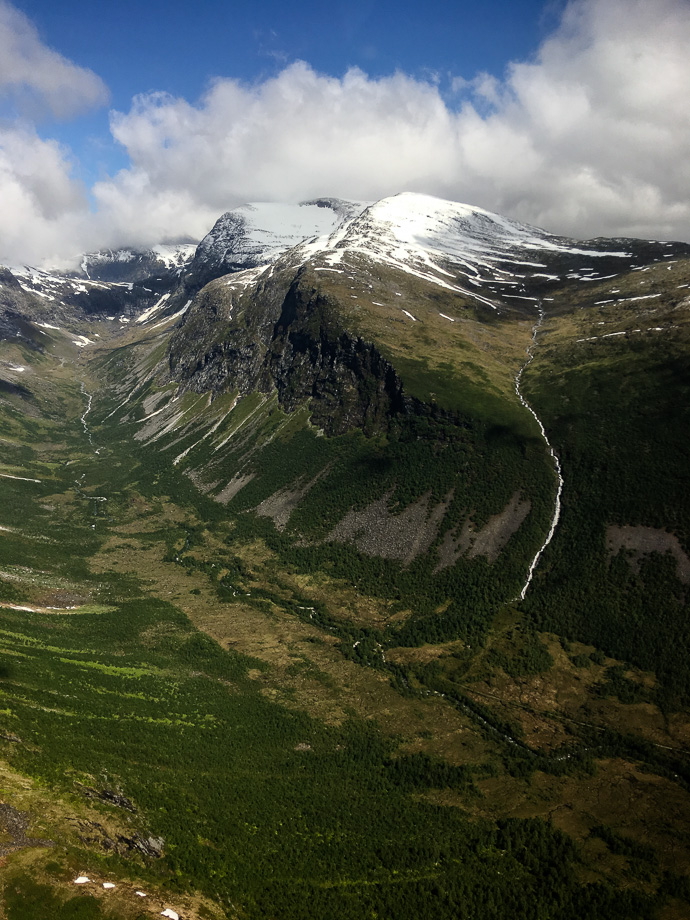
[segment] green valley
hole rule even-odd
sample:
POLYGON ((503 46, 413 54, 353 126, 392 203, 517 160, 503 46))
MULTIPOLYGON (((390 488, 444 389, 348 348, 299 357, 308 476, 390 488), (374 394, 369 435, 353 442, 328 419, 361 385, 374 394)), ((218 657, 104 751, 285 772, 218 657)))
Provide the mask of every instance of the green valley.
POLYGON ((585 257, 541 242, 539 272, 513 278, 505 251, 469 283, 452 258, 405 266, 354 250, 283 256, 272 266, 218 277, 195 293, 187 279, 150 320, 115 324, 96 312, 46 325, 37 297, 5 302, 8 328, 0 340, 0 908, 7 918, 149 918, 169 909, 188 919, 273 918, 682 918, 690 911, 690 621, 687 608, 690 543, 687 437, 690 254, 678 243, 672 263, 658 247, 623 257, 593 240, 602 268, 586 285, 573 269, 585 257), (545 312, 519 386, 560 459, 563 505, 550 542, 558 475, 536 420, 519 401, 515 382, 532 342, 539 308, 545 312), (542 546, 524 601, 519 595, 542 546))

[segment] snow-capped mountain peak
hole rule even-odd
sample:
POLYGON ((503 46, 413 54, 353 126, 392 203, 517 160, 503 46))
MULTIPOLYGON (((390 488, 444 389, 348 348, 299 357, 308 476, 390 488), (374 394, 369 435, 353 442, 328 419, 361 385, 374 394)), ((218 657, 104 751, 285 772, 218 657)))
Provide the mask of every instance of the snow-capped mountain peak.
POLYGON ((334 198, 319 198, 296 204, 261 202, 248 203, 223 214, 197 248, 191 271, 200 271, 209 276, 254 267, 272 262, 285 252, 307 240, 328 236, 337 226, 358 214, 366 207, 365 203, 346 201, 334 198))
POLYGON ((288 256, 294 260, 321 259, 326 265, 335 266, 348 256, 360 256, 384 263, 446 289, 467 296, 494 309, 503 291, 523 287, 522 281, 529 275, 555 280, 585 257, 595 260, 595 266, 585 275, 589 281, 612 270, 621 271, 634 255, 624 246, 612 246, 612 241, 577 242, 501 216, 478 207, 421 194, 405 192, 368 205, 341 222, 330 235, 300 245, 288 256))

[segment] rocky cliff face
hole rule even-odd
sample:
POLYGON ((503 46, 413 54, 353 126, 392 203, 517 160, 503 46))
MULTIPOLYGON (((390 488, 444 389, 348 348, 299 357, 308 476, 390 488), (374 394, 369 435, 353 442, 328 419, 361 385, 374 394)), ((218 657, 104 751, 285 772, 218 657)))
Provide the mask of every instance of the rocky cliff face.
POLYGON ((202 285, 228 272, 242 270, 260 264, 258 247, 248 245, 247 221, 243 215, 228 211, 218 219, 211 230, 199 244, 190 268, 190 273, 198 284, 202 285))
POLYGON ((274 326, 279 315, 284 294, 280 284, 258 285, 250 304, 246 302, 243 290, 223 278, 208 284, 196 297, 193 306, 171 338, 169 349, 169 365, 172 378, 185 388, 201 392, 208 390, 214 392, 236 388, 245 393, 260 387, 262 366, 273 335, 274 326))
POLYGON ((383 358, 374 345, 346 331, 339 322, 337 308, 328 297, 310 283, 308 275, 296 279, 287 293, 264 364, 266 377, 275 385, 281 405, 288 411, 294 411, 303 402, 310 400, 313 423, 330 434, 339 434, 351 428, 361 428, 366 432, 385 429, 390 418, 404 410, 402 383, 391 364, 383 358))
POLYGON ((283 253, 302 242, 329 233, 342 222, 357 214, 363 207, 362 203, 349 202, 334 198, 320 198, 294 205, 277 203, 255 203, 243 205, 222 215, 211 230, 199 244, 189 269, 187 284, 193 283, 197 288, 220 276, 273 262, 283 253))
POLYGON ((194 255, 195 244, 179 244, 177 245, 161 245, 153 249, 140 250, 131 249, 108 250, 85 254, 82 258, 79 272, 74 276, 97 281, 116 283, 132 283, 150 280, 171 282, 187 269, 194 255))
POLYGON ((7 340, 16 339, 35 351, 41 351, 42 347, 38 339, 36 329, 32 327, 29 321, 36 309, 36 298, 31 294, 23 290, 17 278, 8 270, 0 266, 0 340, 7 340))
POLYGON ((309 400, 313 423, 333 436, 356 426, 367 432, 384 428, 391 417, 405 410, 401 381, 390 363, 385 360, 374 345, 347 331, 342 325, 338 305, 319 289, 312 274, 304 268, 290 281, 283 276, 258 285, 250 300, 224 279, 208 284, 197 298, 193 309, 170 341, 169 364, 171 377, 188 390, 219 392, 237 389, 242 395, 257 390, 265 392, 277 391, 279 402, 286 411, 293 411, 309 400))

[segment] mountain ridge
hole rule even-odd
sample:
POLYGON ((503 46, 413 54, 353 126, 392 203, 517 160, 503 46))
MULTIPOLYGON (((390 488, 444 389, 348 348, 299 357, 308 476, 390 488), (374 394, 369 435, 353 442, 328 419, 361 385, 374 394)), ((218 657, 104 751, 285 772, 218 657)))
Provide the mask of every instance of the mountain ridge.
POLYGON ((594 281, 606 274, 690 250, 690 244, 625 239, 572 241, 476 207, 406 192, 369 204, 330 198, 314 199, 294 205, 262 203, 245 204, 221 216, 192 252, 193 244, 158 246, 148 250, 124 249, 86 254, 81 259, 81 271, 64 273, 28 267, 9 267, 25 292, 35 294, 56 305, 75 308, 83 314, 93 313, 122 315, 131 320, 151 307, 162 294, 169 293, 173 313, 209 281, 226 274, 273 264, 294 249, 295 259, 305 261, 318 255, 334 270, 346 251, 372 257, 444 287, 451 283, 442 264, 450 262, 456 276, 453 284, 464 294, 493 309, 501 299, 530 298, 523 285, 528 276, 533 293, 543 294, 562 280, 594 281), (580 271, 575 262, 586 255, 596 260, 597 268, 580 271), (531 265, 525 254, 541 252, 543 262, 531 265), (622 250, 610 251, 610 243, 625 244, 622 250), (524 271, 538 267, 547 271, 524 271))

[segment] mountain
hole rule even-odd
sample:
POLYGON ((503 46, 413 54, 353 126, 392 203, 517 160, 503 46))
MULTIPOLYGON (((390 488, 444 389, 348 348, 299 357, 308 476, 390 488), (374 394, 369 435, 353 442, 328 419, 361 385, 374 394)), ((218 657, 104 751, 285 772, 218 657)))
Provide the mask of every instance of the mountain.
MULTIPOLYGON (((215 282, 204 290, 170 340, 170 366, 173 378, 186 389, 221 391, 237 385, 241 393, 277 385, 279 399, 302 383, 298 399, 312 397, 312 408, 342 383, 338 339, 349 352, 363 342, 378 344, 381 357, 394 358, 396 374, 406 376, 408 393, 451 409, 466 405, 461 394, 476 384, 483 400, 490 399, 497 379, 484 387, 479 369, 485 358, 477 356, 477 366, 466 363, 462 379, 452 394, 446 381, 424 378, 426 365, 433 364, 460 330, 453 324, 471 318, 485 325, 504 315, 508 321, 536 317, 538 303, 557 311, 559 298, 548 295, 581 284, 591 285, 689 250, 687 245, 626 240, 573 242, 504 219, 479 209, 418 195, 401 195, 377 203, 342 221, 331 235, 299 244, 272 262, 215 282), (305 331, 304 323, 321 322, 320 343, 305 331), (318 384, 331 366, 335 370, 323 387, 318 384), (409 309, 419 301, 420 310, 409 309)), ((502 385, 510 392, 522 352, 515 352, 512 365, 494 371, 503 375, 502 385)), ((326 406, 331 429, 337 420, 337 406, 326 406)), ((389 370, 380 362, 379 373, 385 376, 389 370)))
POLYGON ((135 253, 127 250, 112 254, 83 256, 82 271, 66 273, 24 266, 5 269, 24 294, 24 307, 39 317, 79 324, 92 318, 105 319, 118 323, 126 323, 147 310, 165 294, 178 285, 183 266, 173 262, 165 263, 144 253, 135 253))
POLYGON ((287 250, 309 239, 322 236, 360 211, 364 205, 333 198, 320 198, 295 205, 276 203, 256 203, 244 205, 222 215, 197 248, 191 268, 192 273, 203 283, 227 273, 270 263, 287 250))
POLYGON ((177 277, 187 268, 196 251, 196 245, 192 243, 175 245, 160 245, 148 250, 135 250, 123 249, 85 254, 82 258, 77 276, 97 281, 126 282, 142 281, 155 277, 159 281, 163 281, 165 277, 177 277))
POLYGON ((208 281, 227 273, 269 263, 294 245, 329 232, 342 221, 360 211, 364 205, 332 198, 321 198, 296 205, 275 203, 250 203, 225 213, 199 244, 161 244, 147 250, 125 248, 87 253, 81 257, 79 270, 68 272, 25 266, 10 267, 11 272, 25 292, 36 295, 52 304, 58 314, 83 318, 92 314, 101 315, 114 314, 113 319, 128 322, 143 314, 173 313, 208 281))
POLYGON ((370 204, 321 199, 296 205, 250 204, 223 215, 197 247, 155 268, 163 253, 84 257, 86 278, 24 269, 0 273, 0 770, 0 855, 8 859, 2 904, 10 920, 49 904, 51 915, 139 916, 143 905, 192 917, 502 917, 683 917, 690 908, 690 717, 690 503, 688 496, 690 244, 626 239, 569 240, 468 205, 405 192, 370 204))

